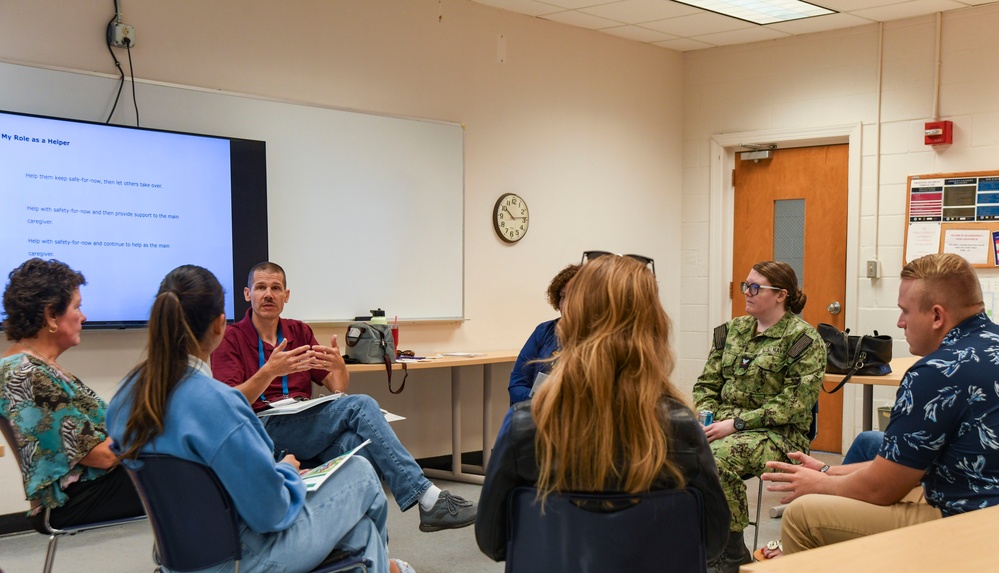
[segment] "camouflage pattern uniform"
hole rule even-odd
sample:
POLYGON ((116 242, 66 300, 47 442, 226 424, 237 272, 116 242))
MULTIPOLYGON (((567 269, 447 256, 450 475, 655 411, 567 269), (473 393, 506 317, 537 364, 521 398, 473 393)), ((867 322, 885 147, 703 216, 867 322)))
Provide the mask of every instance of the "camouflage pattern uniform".
POLYGON ((732 514, 731 530, 740 533, 748 524, 749 518, 744 475, 759 475, 765 471, 765 462, 772 460, 791 462, 785 453, 793 451, 809 452, 808 434, 812 421, 812 409, 817 400, 826 365, 825 347, 815 328, 788 311, 778 322, 762 333, 756 335, 757 321, 751 316, 741 316, 720 327, 728 329, 723 348, 713 347, 701 376, 694 385, 693 394, 697 410, 713 410, 715 422, 740 417, 747 427, 709 445, 715 456, 722 485, 732 514))

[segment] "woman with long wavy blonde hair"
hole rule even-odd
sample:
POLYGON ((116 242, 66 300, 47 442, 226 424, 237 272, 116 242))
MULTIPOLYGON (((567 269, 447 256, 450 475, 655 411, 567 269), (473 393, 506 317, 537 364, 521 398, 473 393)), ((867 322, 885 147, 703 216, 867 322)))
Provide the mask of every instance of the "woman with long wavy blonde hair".
POLYGON ((507 540, 506 499, 514 487, 534 484, 542 498, 552 492, 640 492, 687 487, 699 490, 705 505, 707 552, 709 559, 719 554, 728 534, 729 513, 704 433, 683 396, 670 379, 676 359, 670 345, 671 323, 661 304, 651 259, 634 255, 619 256, 608 253, 586 253, 583 266, 570 285, 557 334, 563 345, 552 372, 531 401, 515 405, 509 430, 497 439, 481 495, 475 535, 482 551, 494 559, 504 560, 507 540))

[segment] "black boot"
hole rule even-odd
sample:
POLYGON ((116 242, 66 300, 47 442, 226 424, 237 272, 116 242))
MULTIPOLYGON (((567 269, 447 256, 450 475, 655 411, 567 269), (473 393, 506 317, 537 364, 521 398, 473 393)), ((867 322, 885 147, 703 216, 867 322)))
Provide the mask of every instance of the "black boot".
POLYGON ((709 573, 738 573, 740 565, 752 562, 752 556, 745 544, 743 531, 731 531, 728 541, 721 555, 714 561, 708 564, 709 573))

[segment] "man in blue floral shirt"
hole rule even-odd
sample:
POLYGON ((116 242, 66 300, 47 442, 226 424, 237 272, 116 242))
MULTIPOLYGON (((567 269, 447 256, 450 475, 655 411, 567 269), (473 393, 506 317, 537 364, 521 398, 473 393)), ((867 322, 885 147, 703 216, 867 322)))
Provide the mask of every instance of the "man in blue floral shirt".
POLYGON ((898 301, 901 313, 897 326, 903 329, 912 354, 923 357, 904 374, 879 453, 872 462, 832 467, 799 452, 788 455, 801 465, 770 462, 767 466, 782 473, 765 474, 773 491, 788 492, 782 503, 792 502, 782 518, 783 552, 792 553, 999 504, 999 327, 985 315, 981 288, 976 273, 967 261, 955 254, 932 254, 908 263, 902 270, 898 301))

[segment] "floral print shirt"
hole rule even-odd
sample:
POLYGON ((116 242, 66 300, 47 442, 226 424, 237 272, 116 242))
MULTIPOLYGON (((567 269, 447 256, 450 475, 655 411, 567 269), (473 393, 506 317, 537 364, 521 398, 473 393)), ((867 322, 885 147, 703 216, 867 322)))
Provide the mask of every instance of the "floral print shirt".
POLYGON ((106 474, 105 470, 84 466, 78 463, 95 447, 106 439, 105 417, 107 405, 99 396, 75 377, 66 374, 29 354, 16 354, 0 359, 0 415, 10 423, 20 455, 19 462, 26 496, 36 513, 42 507, 58 508, 69 499, 63 490, 73 482, 92 480, 106 474))
POLYGON ((999 504, 999 328, 983 312, 961 322, 948 333, 937 350, 919 360, 905 374, 899 388, 879 456, 908 467, 927 471, 922 480, 927 502, 948 516, 999 504))

